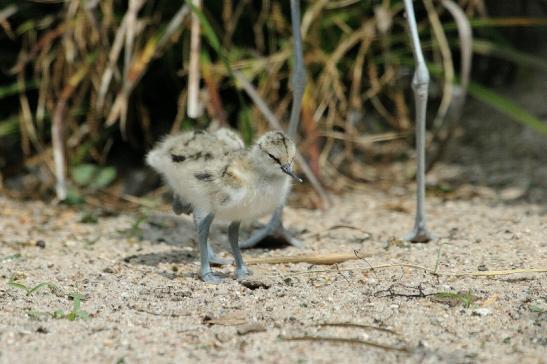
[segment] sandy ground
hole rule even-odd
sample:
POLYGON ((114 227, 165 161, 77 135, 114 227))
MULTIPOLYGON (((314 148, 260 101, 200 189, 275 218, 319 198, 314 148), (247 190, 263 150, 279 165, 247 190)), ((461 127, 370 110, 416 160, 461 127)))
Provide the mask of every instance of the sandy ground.
MULTIPOLYGON (((399 239, 413 224, 413 185, 395 183, 386 188, 368 185, 335 198, 335 208, 325 211, 288 208, 285 221, 304 243, 306 248, 256 249, 245 251, 246 258, 254 257, 358 251, 364 259, 347 261, 334 266, 320 266, 308 264, 253 265, 254 279, 243 285, 233 280, 233 266, 217 268, 225 277, 225 283, 217 286, 202 283, 194 276, 199 264, 190 219, 171 216, 166 205, 159 211, 136 211, 110 215, 101 211, 48 205, 42 202, 19 202, 0 196, 0 363, 92 363, 256 362, 275 363, 353 363, 357 362, 420 363, 547 363, 547 273, 529 273, 494 276, 453 276, 448 273, 547 268, 547 188, 545 139, 495 116, 488 124, 481 117, 490 110, 477 108, 466 120, 467 131, 450 150, 448 157, 429 177, 428 215, 430 228, 438 238, 429 244, 409 244, 399 239), (75 293, 82 295, 80 318, 69 320, 75 293), (13 281, 31 288, 43 282, 52 283, 29 294, 13 281), (400 263, 428 267, 444 274, 436 275, 400 263), (371 270, 370 266, 395 265, 371 270)), ((227 257, 226 226, 215 226, 212 233, 217 250, 227 257)))

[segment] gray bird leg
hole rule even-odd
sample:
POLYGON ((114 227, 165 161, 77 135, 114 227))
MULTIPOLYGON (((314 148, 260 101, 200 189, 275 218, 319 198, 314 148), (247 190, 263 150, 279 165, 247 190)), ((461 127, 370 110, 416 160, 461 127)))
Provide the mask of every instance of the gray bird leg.
POLYGON ((291 21, 293 37, 294 41, 293 45, 294 57, 294 67, 292 73, 293 100, 288 131, 288 135, 294 142, 296 139, 300 117, 302 99, 307 81, 306 76, 306 72, 303 55, 303 48, 300 27, 301 29, 300 16, 300 0, 290 0, 291 12, 291 21))
MULTIPOLYGON (((232 261, 218 257, 213 250, 212 247, 210 239, 207 239, 207 250, 209 258, 209 263, 215 265, 228 265, 232 263, 232 261)), ((198 217, 194 213, 193 217, 194 223, 197 229, 199 225, 198 217)))
MULTIPOLYGON (((193 208, 192 205, 184 201, 178 196, 174 195, 173 197, 172 208, 175 214, 179 215, 184 214, 189 214, 193 212, 193 208)), ((209 262, 214 265, 229 265, 233 261, 224 259, 217 257, 212 248, 210 240, 208 238, 207 246, 209 257, 209 262)), ((197 230, 198 224, 195 214, 193 217, 194 224, 197 230)))
POLYGON ((283 206, 279 206, 274 212, 269 222, 262 228, 255 232, 255 234, 245 241, 239 243, 240 248, 251 248, 257 245, 260 241, 268 236, 275 238, 284 240, 291 245, 299 248, 303 246, 302 242, 295 238, 284 228, 283 223, 283 206))
MULTIPOLYGON (((303 50, 302 39, 300 30, 301 26, 300 17, 300 0, 290 0, 291 14, 291 20, 294 43, 293 42, 294 60, 294 67, 292 73, 292 78, 293 100, 288 130, 288 135, 294 142, 296 139, 300 117, 301 105, 306 83, 306 72, 303 55, 303 50)), ((283 205, 273 213, 271 219, 266 226, 259 230, 247 240, 240 243, 240 247, 245 248, 252 248, 269 235, 275 235, 276 238, 282 239, 291 245, 297 247, 301 247, 302 243, 293 237, 283 226, 283 205)))
POLYGON ((412 0, 404 0, 414 57, 416 64, 416 68, 412 83, 415 100, 416 136, 417 166, 416 178, 417 188, 417 205, 414 229, 404 239, 414 242, 427 242, 433 239, 432 235, 427 229, 426 224, 425 205, 424 201, 425 197, 425 129, 429 79, 429 73, 426 66, 419 39, 415 15, 412 0))
POLYGON ((229 225, 228 234, 229 240, 232 250, 236 265, 235 277, 239 280, 250 275, 251 273, 247 268, 243 260, 238 242, 239 238, 239 232, 240 222, 236 221, 237 222, 233 222, 229 225))
POLYGON ((208 250, 207 245, 210 226, 214 218, 214 214, 209 214, 203 218, 198 219, 197 225, 198 241, 200 252, 200 269, 199 276, 204 282, 216 284, 221 283, 222 280, 213 273, 210 266, 208 250))

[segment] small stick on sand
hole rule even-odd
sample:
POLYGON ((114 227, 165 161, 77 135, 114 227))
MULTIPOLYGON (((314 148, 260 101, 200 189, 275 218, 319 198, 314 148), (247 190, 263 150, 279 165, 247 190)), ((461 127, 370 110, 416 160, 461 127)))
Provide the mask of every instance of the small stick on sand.
POLYGON ((309 255, 287 256, 269 257, 247 258, 245 259, 248 263, 253 265, 262 264, 272 264, 305 263, 320 265, 331 265, 344 262, 350 260, 356 260, 360 259, 364 256, 370 256, 370 254, 365 255, 361 254, 357 256, 353 253, 334 253, 332 254, 313 254, 309 255))
POLYGON ((291 341, 321 341, 341 343, 360 344, 381 349, 391 351, 395 351, 409 353, 411 349, 404 347, 398 347, 390 346, 372 342, 365 340, 353 338, 330 337, 314 336, 300 336, 296 337, 281 337, 282 340, 291 341))

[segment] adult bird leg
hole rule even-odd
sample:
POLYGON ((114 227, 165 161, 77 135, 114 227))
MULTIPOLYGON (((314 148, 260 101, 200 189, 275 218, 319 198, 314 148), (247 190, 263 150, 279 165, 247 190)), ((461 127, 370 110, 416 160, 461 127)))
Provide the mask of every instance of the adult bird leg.
POLYGON ((209 232, 211 224, 214 218, 214 214, 211 213, 202 218, 200 217, 197 218, 197 225, 198 241, 200 253, 200 269, 199 276, 204 282, 216 284, 221 283, 222 280, 213 273, 210 266, 209 255, 207 245, 209 232))
POLYGON ((229 225, 228 232, 228 236, 229 240, 232 250, 236 265, 236 269, 235 276, 237 280, 241 279, 250 275, 251 273, 247 268, 243 260, 238 242, 239 238, 239 232, 240 222, 236 221, 237 222, 233 222, 229 225))
POLYGON ((263 227, 257 231, 250 238, 245 241, 239 243, 240 248, 251 248, 258 244, 263 238, 270 236, 273 238, 283 240, 287 242, 291 245, 299 248, 303 246, 302 242, 295 238, 284 228, 283 223, 283 206, 279 206, 274 212, 269 222, 263 227))
POLYGON ((293 100, 289 124, 288 131, 288 136, 294 141, 296 141, 297 134, 300 117, 301 105, 304 92, 307 81, 306 76, 306 72, 303 55, 303 48, 300 27, 300 0, 290 0, 291 12, 291 19, 293 36, 294 42, 293 46, 294 56, 294 67, 292 73, 292 78, 293 100))
MULTIPOLYGON (((294 67, 292 71, 292 78, 293 100, 288 130, 288 136, 295 142, 300 118, 301 105, 306 83, 306 73, 303 56, 303 48, 300 27, 300 0, 290 0, 291 14, 291 20, 294 43, 293 42, 294 60, 294 67)), ((275 238, 284 240, 291 245, 301 247, 302 243, 293 237, 283 226, 283 210, 284 206, 280 206, 273 214, 267 225, 257 231, 247 240, 238 244, 243 248, 251 248, 255 246, 266 237, 271 236, 275 238)))
POLYGON ((405 236, 405 240, 413 242, 427 242, 433 239, 432 234, 428 231, 426 226, 425 203, 425 128, 429 81, 429 73, 425 63, 418 34, 416 20, 412 0, 404 0, 404 4, 406 11, 414 57, 416 64, 416 68, 412 82, 412 88, 414 93, 416 113, 415 111, 417 164, 416 180, 417 186, 417 204, 415 222, 413 230, 405 236))

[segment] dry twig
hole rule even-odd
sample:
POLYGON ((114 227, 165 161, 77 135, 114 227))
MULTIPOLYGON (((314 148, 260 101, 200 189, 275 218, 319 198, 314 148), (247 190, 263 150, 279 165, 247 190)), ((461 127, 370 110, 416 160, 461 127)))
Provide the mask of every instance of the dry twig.
POLYGON ((337 343, 341 343, 360 344, 389 351, 393 351, 409 353, 412 351, 408 348, 404 347, 398 347, 381 344, 365 340, 354 338, 329 337, 325 336, 317 336, 306 335, 302 336, 286 336, 281 337, 282 340, 291 341, 319 341, 337 343))
POLYGON ((317 265, 331 265, 344 262, 350 260, 354 260, 361 259, 362 256, 357 256, 353 253, 334 253, 330 254, 318 254, 304 255, 281 257, 269 257, 247 258, 245 260, 249 265, 264 264, 284 264, 307 263, 317 265))

